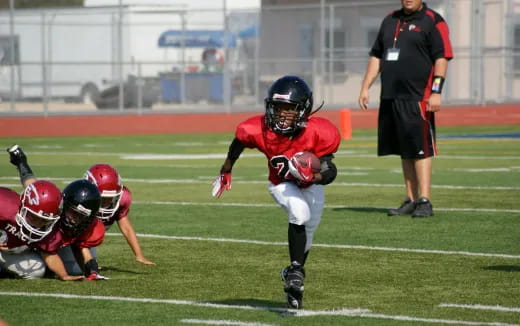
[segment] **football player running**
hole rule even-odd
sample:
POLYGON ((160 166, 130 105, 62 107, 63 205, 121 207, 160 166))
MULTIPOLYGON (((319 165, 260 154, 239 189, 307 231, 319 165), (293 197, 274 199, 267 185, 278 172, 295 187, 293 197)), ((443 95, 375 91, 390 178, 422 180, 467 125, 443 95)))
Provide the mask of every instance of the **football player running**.
MULTIPOLYGON (((84 274, 87 280, 91 280, 108 279, 99 274, 99 270, 96 258, 91 253, 90 249, 99 245, 104 241, 105 229, 102 223, 95 218, 101 202, 101 197, 96 186, 89 181, 81 179, 71 182, 63 191, 61 195, 63 199, 63 209, 61 218, 57 224, 59 231, 58 235, 60 248, 57 253, 47 254, 42 254, 48 267, 53 270, 49 265, 48 260, 59 265, 64 265, 67 274, 84 274), (72 263, 66 260, 62 255, 62 249, 67 246, 71 246, 74 253, 74 260, 72 263), (79 273, 72 268, 77 261, 83 267, 79 273)), ((10 156, 10 162, 17 167, 22 185, 27 187, 38 182, 31 169, 27 161, 26 155, 17 144, 7 149, 10 156)), ((76 276, 76 280, 84 277, 82 276, 76 276)))
POLYGON ((231 189, 233 166, 245 148, 256 148, 266 155, 269 172, 269 191, 273 198, 288 214, 288 241, 290 260, 290 265, 282 269, 281 275, 284 282, 284 289, 289 307, 297 309, 302 308, 305 275, 304 266, 312 244, 313 236, 320 222, 324 205, 324 185, 331 183, 338 173, 332 159, 340 144, 340 136, 336 127, 328 120, 318 117, 310 117, 322 107, 312 112, 313 100, 312 92, 304 80, 295 76, 285 76, 272 83, 265 101, 265 114, 253 117, 239 124, 236 129, 235 135, 219 175, 213 184, 213 196, 220 197, 224 191, 231 189), (296 160, 291 160, 294 154, 305 151, 313 153, 321 160, 321 170, 315 174, 296 160))

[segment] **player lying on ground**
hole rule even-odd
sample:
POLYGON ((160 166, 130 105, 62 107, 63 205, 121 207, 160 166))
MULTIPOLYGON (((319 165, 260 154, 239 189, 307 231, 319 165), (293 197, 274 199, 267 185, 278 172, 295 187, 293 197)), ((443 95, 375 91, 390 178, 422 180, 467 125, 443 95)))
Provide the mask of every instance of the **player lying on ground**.
MULTIPOLYGON (((128 216, 132 202, 132 196, 130 191, 127 187, 123 185, 120 175, 115 168, 107 164, 95 164, 88 169, 85 173, 84 178, 96 185, 101 195, 101 203, 100 208, 96 216, 104 225, 107 232, 116 221, 120 230, 133 252, 136 261, 145 265, 155 266, 156 264, 147 259, 144 255, 140 246, 137 236, 128 216)), ((63 259, 68 270, 74 273, 80 273, 81 269, 76 260, 70 247, 65 247, 60 250, 60 255, 63 259)), ((97 252, 95 247, 90 249, 92 257, 97 258, 97 252)))
POLYGON ((62 280, 66 281, 82 279, 84 276, 72 276, 68 274, 57 252, 62 243, 62 237, 57 224, 59 222, 62 211, 62 194, 57 186, 47 180, 40 180, 31 183, 24 189, 21 196, 11 189, 0 187, 0 270, 2 276, 11 276, 26 279, 33 279, 45 277, 46 266, 62 280))
MULTIPOLYGON (((88 280, 101 279, 107 279, 100 275, 96 259, 92 256, 89 249, 103 243, 105 231, 103 224, 96 219, 96 215, 99 209, 101 201, 101 197, 96 186, 86 180, 77 180, 72 182, 64 189, 62 194, 63 202, 63 208, 62 215, 57 224, 59 233, 57 233, 59 248, 70 245, 74 248, 74 254, 79 264, 84 267, 82 271, 88 280)), ((38 181, 37 180, 28 164, 26 155, 17 144, 7 150, 10 156, 10 162, 17 167, 20 174, 21 184, 26 187, 38 181)), ((49 255, 42 253, 43 258, 51 270, 52 269, 47 262, 48 261, 58 264, 63 264, 62 258, 56 253, 49 255)), ((67 274, 74 274, 69 270, 67 269, 67 274)))

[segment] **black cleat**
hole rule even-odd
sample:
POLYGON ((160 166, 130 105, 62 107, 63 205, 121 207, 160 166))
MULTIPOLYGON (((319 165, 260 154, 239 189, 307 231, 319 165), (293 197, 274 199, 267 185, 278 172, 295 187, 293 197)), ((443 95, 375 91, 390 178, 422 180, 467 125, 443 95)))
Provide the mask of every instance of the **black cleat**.
POLYGON ((302 304, 304 287, 304 283, 305 273, 303 267, 296 263, 294 263, 289 266, 282 269, 281 274, 282 279, 284 282, 284 291, 286 294, 286 299, 289 307, 295 309, 302 309, 302 304))
POLYGON ((10 157, 10 161, 13 165, 17 166, 21 164, 22 163, 26 163, 27 159, 25 154, 19 145, 14 145, 6 150, 9 153, 10 157))
POLYGON ((397 208, 389 209, 388 212, 388 216, 407 215, 408 215, 412 214, 415 208, 415 203, 413 202, 408 198, 397 208))
POLYGON ((423 197, 420 198, 415 201, 415 209, 412 214, 412 217, 415 218, 420 217, 418 218, 429 217, 434 216, 432 204, 431 203, 427 198, 423 197))

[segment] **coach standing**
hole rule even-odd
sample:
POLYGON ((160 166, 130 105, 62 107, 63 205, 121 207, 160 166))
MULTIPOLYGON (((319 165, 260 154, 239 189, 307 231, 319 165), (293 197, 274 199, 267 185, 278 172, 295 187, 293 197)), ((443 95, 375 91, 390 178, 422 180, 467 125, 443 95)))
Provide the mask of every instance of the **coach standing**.
POLYGON ((406 190, 406 198, 399 208, 389 210, 387 215, 412 215, 412 217, 426 217, 433 216, 433 209, 430 200, 432 165, 432 157, 437 155, 435 133, 434 113, 440 110, 442 90, 446 74, 448 62, 453 57, 447 24, 438 13, 428 8, 422 0, 401 0, 402 8, 386 16, 382 23, 376 40, 370 52, 370 57, 358 100, 361 108, 367 110, 369 89, 381 71, 381 93, 378 124, 378 155, 400 155, 406 190))

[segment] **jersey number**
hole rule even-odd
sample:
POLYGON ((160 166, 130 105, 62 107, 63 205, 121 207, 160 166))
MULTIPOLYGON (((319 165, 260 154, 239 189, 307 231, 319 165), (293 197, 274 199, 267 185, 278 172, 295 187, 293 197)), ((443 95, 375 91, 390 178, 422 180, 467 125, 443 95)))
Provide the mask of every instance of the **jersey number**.
POLYGON ((270 159, 270 165, 277 170, 277 173, 279 177, 283 180, 288 180, 289 172, 288 162, 289 160, 286 156, 282 155, 278 155, 280 156, 275 156, 270 159))

